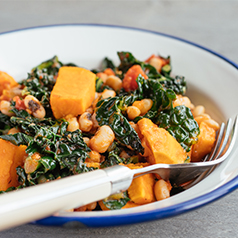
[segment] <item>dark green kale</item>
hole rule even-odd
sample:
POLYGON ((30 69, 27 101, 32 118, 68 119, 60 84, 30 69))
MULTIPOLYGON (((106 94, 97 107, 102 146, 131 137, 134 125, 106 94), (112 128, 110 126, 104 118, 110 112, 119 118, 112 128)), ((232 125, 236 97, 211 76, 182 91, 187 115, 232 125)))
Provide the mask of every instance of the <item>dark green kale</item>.
POLYGON ((44 62, 32 69, 31 73, 29 73, 27 79, 24 80, 20 83, 25 86, 23 90, 23 95, 31 95, 38 99, 41 103, 44 108, 45 108, 47 117, 48 117, 52 116, 52 112, 50 106, 50 95, 53 88, 55 84, 56 80, 60 67, 65 66, 77 66, 71 63, 65 64, 59 61, 57 56, 52 57, 54 58, 48 60, 44 62))
POLYGON ((95 84, 96 88, 96 92, 102 92, 106 89, 110 90, 114 90, 112 88, 107 85, 105 85, 103 81, 100 77, 96 77, 96 86, 95 84))
POLYGON ((10 117, 6 115, 1 112, 0 113, 0 135, 5 134, 5 132, 6 132, 11 128, 10 117))
POLYGON ((35 152, 39 153, 41 157, 33 173, 27 174, 26 179, 22 177, 24 173, 19 167, 18 174, 23 182, 24 186, 37 184, 40 177, 44 176, 46 180, 51 180, 67 176, 78 173, 86 172, 92 170, 92 168, 88 168, 84 162, 88 156, 89 149, 83 140, 82 134, 80 130, 77 130, 72 132, 66 131, 68 123, 63 120, 53 120, 50 118, 39 119, 31 116, 25 111, 17 111, 15 108, 16 116, 10 119, 12 123, 23 131, 15 134, 4 135, 0 136, 3 139, 11 142, 16 145, 27 145, 26 153, 29 155, 29 160, 35 152))
POLYGON ((165 65, 161 68, 161 74, 166 77, 169 77, 172 70, 170 63, 170 57, 168 57, 167 61, 168 59, 169 63, 165 65))
POLYGON ((157 118, 156 124, 160 127, 165 129, 170 132, 170 133, 181 145, 188 153, 191 149, 191 146, 197 142, 199 133, 200 133, 199 127, 197 123, 194 119, 190 109, 185 106, 181 105, 171 109, 162 111, 157 118))
POLYGON ((54 56, 54 57, 41 63, 41 64, 37 66, 32 69, 32 74, 37 74, 43 70, 44 70, 45 73, 49 75, 57 76, 58 72, 61 66, 62 68, 63 64, 63 63, 59 61, 57 56, 54 56))
POLYGON ((113 62, 113 61, 106 57, 106 58, 103 59, 101 67, 101 71, 103 71, 108 68, 112 69, 114 72, 116 68, 113 62))
POLYGON ((146 73, 149 78, 161 78, 162 76, 153 66, 149 64, 142 61, 140 61, 133 56, 132 53, 128 52, 117 52, 118 55, 120 60, 120 65, 118 66, 118 70, 122 71, 122 75, 121 78, 128 70, 128 69, 134 65, 140 65, 141 67, 146 73))
POLYGON ((117 164, 124 163, 125 161, 125 159, 119 156, 122 150, 119 148, 118 143, 114 142, 113 142, 111 146, 110 145, 105 155, 105 162, 104 160, 101 164, 101 168, 109 167, 117 164))
MULTIPOLYGON (((109 125, 114 132, 117 140, 123 144, 131 147, 135 150, 142 153, 143 148, 137 134, 131 126, 128 121, 125 114, 126 110, 128 106, 132 105, 135 100, 139 100, 145 98, 151 99, 154 102, 150 111, 143 116, 152 120, 154 120, 158 116, 159 112, 165 109, 172 107, 172 101, 177 97, 173 90, 169 89, 165 89, 159 82, 158 80, 153 79, 149 79, 145 80, 140 74, 137 79, 138 87, 135 91, 126 94, 122 94, 122 96, 118 96, 101 100, 98 102, 96 112, 96 118, 100 126, 105 125, 109 125)), ((143 117, 139 117, 135 119, 137 121, 143 117)))
POLYGON ((143 145, 142 147, 141 142, 136 132, 131 126, 129 122, 126 118, 122 113, 126 110, 127 106, 132 104, 133 103, 135 99, 134 95, 123 97, 119 97, 117 96, 112 98, 108 98, 101 100, 97 103, 96 114, 96 118, 100 126, 106 125, 110 126, 113 131, 114 131, 116 139, 121 143, 126 146, 130 146, 135 150, 143 154, 144 150, 143 145))
POLYGON ((158 80, 154 79, 149 79, 145 80, 140 74, 136 80, 138 85, 137 94, 141 95, 140 98, 144 98, 151 99, 153 102, 152 108, 142 117, 141 116, 136 118, 135 120, 136 122, 143 117, 151 119, 152 121, 156 120, 156 119, 161 111, 170 108, 172 108, 172 102, 175 98, 176 100, 176 95, 174 91, 170 89, 167 89, 162 86, 158 80))
POLYGON ((187 89, 186 82, 186 81, 184 77, 182 76, 178 76, 178 75, 173 78, 169 76, 160 78, 158 81, 161 83, 164 88, 173 90, 176 94, 184 95, 186 92, 186 87, 187 89))
POLYGON ((96 73, 101 72, 102 72, 106 69, 109 68, 113 70, 115 73, 116 67, 113 62, 113 61, 106 57, 102 60, 102 62, 99 68, 100 69, 92 69, 91 71, 96 74, 96 73))
POLYGON ((104 83, 102 79, 100 77, 96 77, 96 83, 95 84, 96 88, 96 92, 102 92, 102 88, 104 83))
POLYGON ((58 59, 55 55, 55 57, 42 63, 36 67, 32 69, 31 73, 29 73, 27 79, 24 80, 20 83, 25 86, 23 90, 23 95, 31 95, 38 99, 41 103, 44 108, 45 108, 47 116, 52 116, 52 112, 50 106, 50 94, 55 84, 57 75, 60 67, 63 65, 58 59))
POLYGON ((118 199, 114 198, 115 196, 115 195, 103 200, 103 204, 109 209, 111 210, 115 210, 120 209, 125 206, 128 201, 130 201, 130 197, 129 199, 127 192, 125 192, 121 194, 122 196, 123 197, 118 199))
POLYGON ((123 77, 124 73, 126 73, 128 69, 132 66, 136 64, 141 66, 141 67, 146 73, 149 79, 156 79, 162 84, 164 88, 173 90, 176 94, 179 94, 184 95, 186 91, 186 82, 184 77, 180 76, 175 76, 175 78, 171 77, 170 74, 171 73, 170 56, 166 59, 162 57, 160 57, 164 59, 169 63, 165 65, 161 68, 161 73, 158 72, 153 66, 148 63, 141 61, 140 61, 133 56, 130 52, 118 52, 118 55, 121 62, 118 68, 123 73, 121 77, 123 77))

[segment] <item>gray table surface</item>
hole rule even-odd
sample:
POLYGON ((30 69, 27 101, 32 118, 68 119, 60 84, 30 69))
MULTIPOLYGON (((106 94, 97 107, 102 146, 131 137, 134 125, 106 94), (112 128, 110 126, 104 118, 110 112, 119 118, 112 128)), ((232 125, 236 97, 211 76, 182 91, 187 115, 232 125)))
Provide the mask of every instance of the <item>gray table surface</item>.
MULTIPOLYGON (((154 0, 128 1, 124 0, 118 1, 94 0, 96 1, 46 0, 31 0, 27 1, 21 0, 0 0, 0 32, 10 31, 15 29, 42 25, 68 23, 96 23, 120 25, 147 29, 165 33, 186 39, 211 49, 221 54, 236 63, 238 63, 238 2, 229 0, 220 1, 212 0, 202 0, 198 1, 188 0, 170 0, 158 1, 154 0)), ((214 202, 203 207, 175 217, 150 222, 119 227, 98 228, 94 229, 90 228, 75 228, 45 227, 27 224, 1 232, 0 233, 0 238, 37 237, 116 237, 194 237, 238 237, 238 230, 237 226, 238 220, 238 189, 228 195, 214 202)))

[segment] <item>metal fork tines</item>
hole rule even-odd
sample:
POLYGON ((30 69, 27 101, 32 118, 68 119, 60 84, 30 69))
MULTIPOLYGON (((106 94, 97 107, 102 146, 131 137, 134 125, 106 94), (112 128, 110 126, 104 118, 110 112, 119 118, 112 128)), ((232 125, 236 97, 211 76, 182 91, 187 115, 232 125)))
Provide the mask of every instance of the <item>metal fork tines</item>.
POLYGON ((160 175, 162 179, 166 180, 170 180, 174 184, 179 186, 189 181, 193 181, 184 186, 184 190, 194 185, 206 177, 216 166, 222 162, 228 157, 232 150, 234 146, 238 131, 237 126, 238 122, 237 115, 232 126, 232 120, 231 118, 228 120, 226 125, 222 123, 219 131, 217 137, 214 147, 211 153, 205 158, 203 162, 190 163, 178 164, 157 164, 142 168, 133 170, 134 178, 149 173, 156 173, 160 175))

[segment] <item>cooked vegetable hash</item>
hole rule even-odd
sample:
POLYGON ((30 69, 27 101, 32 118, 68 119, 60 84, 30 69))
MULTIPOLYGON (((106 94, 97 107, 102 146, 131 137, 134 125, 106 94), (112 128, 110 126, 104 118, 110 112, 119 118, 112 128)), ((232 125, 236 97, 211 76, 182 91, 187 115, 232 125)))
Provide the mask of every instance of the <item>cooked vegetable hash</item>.
MULTIPOLYGON (((60 62, 56 56, 42 63, 31 70, 26 79, 18 83, 7 73, 0 70, 0 189, 2 193, 31 186, 72 175, 104 168, 118 164, 134 169, 158 163, 165 163, 170 164, 196 162, 201 160, 211 151, 219 125, 205 111, 205 107, 200 105, 194 106, 185 94, 187 87, 185 77, 171 74, 171 59, 156 55, 150 56, 147 60, 141 61, 137 59, 129 52, 118 52, 120 63, 117 67, 108 57, 104 59, 99 69, 91 71, 71 63, 67 64, 60 62)), ((122 209, 139 206, 170 197, 178 187, 174 185, 172 181, 165 181, 155 174, 147 174, 134 179, 128 190, 82 207, 75 208, 74 211, 122 209)))

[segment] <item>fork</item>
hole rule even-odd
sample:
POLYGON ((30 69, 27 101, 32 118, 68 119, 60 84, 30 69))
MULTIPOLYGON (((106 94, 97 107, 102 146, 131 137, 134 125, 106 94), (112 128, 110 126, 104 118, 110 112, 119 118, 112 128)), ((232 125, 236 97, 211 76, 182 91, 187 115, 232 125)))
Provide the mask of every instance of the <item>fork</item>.
POLYGON ((210 154, 209 154, 204 158, 203 162, 192 163, 178 164, 157 164, 146 167, 139 169, 134 170, 134 177, 134 178, 138 177, 147 173, 155 173, 159 174, 161 178, 165 180, 170 180, 174 184, 178 186, 192 180, 195 180, 188 185, 182 186, 186 189, 194 185, 206 177, 214 168, 216 166, 222 162, 228 157, 232 150, 234 146, 238 131, 238 116, 236 116, 232 127, 232 120, 233 119, 229 118, 226 125, 222 123, 217 135, 216 141, 214 146, 210 154), (139 175, 135 175, 135 174, 140 173, 139 175))
POLYGON ((207 176, 213 168, 224 161, 230 154, 234 145, 237 134, 237 115, 232 126, 232 121, 230 118, 225 126, 223 122, 218 133, 214 148, 210 155, 205 158, 204 162, 177 164, 157 164, 137 169, 131 170, 125 166, 119 165, 86 173, 76 175, 45 183, 0 195, 0 230, 7 229, 11 227, 19 225, 51 215, 59 211, 82 206, 105 198, 111 195, 128 189, 133 179, 148 173, 156 173, 160 175, 162 179, 169 180, 178 185, 196 179, 186 187, 192 186, 207 176))

